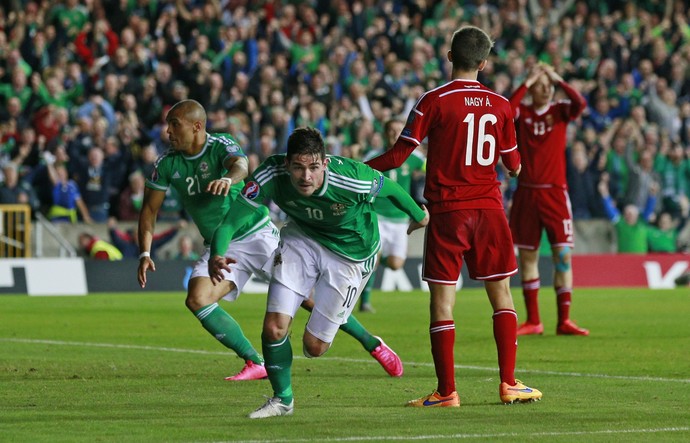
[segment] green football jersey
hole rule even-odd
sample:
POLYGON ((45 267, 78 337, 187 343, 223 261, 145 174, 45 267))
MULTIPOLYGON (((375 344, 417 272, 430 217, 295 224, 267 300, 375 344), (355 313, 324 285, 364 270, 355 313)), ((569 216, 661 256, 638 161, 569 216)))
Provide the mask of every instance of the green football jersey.
MULTIPOLYGON (((383 175, 391 180, 396 182, 408 193, 412 194, 412 184, 413 172, 418 171, 423 171, 426 160, 423 154, 415 149, 400 167, 387 171, 383 172, 383 175)), ((410 219, 407 214, 387 199, 376 199, 374 202, 374 208, 377 214, 382 217, 394 221, 406 222, 410 219)), ((364 157, 363 162, 382 154, 383 151, 378 150, 371 152, 364 157)))
POLYGON ((381 173, 358 161, 336 156, 329 156, 330 162, 326 170, 322 188, 309 197, 301 196, 291 183, 289 173, 285 164, 286 155, 273 155, 264 161, 250 177, 240 200, 256 206, 269 199, 279 206, 306 235, 335 253, 353 261, 364 261, 377 253, 380 247, 380 239, 376 215, 371 204, 382 187, 384 178, 381 173))
POLYGON ((622 218, 615 223, 615 227, 617 232, 617 238, 618 244, 617 251, 621 253, 644 254, 649 252, 647 241, 649 226, 643 222, 639 221, 634 225, 628 225, 622 218))
MULTIPOLYGON (((206 188, 211 181, 218 179, 227 173, 224 163, 227 158, 235 156, 245 156, 241 148, 231 135, 218 133, 219 134, 208 134, 206 143, 201 152, 194 156, 190 157, 171 149, 158 158, 151 176, 146 182, 146 186, 154 190, 165 191, 170 187, 175 188, 185 210, 191 216, 206 244, 210 243, 215 229, 230 207, 231 203, 243 187, 243 181, 233 185, 227 197, 206 192, 206 188)), ((242 236, 247 233, 237 233, 236 237, 242 236)))

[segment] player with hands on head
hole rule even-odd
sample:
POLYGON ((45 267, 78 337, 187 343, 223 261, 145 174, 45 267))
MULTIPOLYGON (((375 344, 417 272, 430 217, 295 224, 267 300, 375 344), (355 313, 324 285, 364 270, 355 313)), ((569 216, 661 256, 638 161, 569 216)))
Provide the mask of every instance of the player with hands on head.
POLYGON ((478 82, 478 73, 486 67, 493 43, 485 31, 473 26, 464 26, 453 34, 448 59, 452 64, 452 80, 423 94, 411 111, 404 129, 392 149, 366 163, 374 168, 383 171, 399 167, 424 139, 428 139, 427 162, 424 196, 428 202, 431 219, 426 231, 422 278, 429 284, 431 294, 429 331, 431 340, 431 348, 438 384, 433 393, 407 403, 414 407, 460 407, 460 399, 456 390, 454 358, 455 328, 453 317, 456 295, 456 285, 464 261, 471 278, 483 281, 493 312, 493 329, 497 350, 500 373, 499 396, 502 403, 525 402, 541 399, 542 393, 521 383, 514 375, 517 346, 517 319, 509 284, 511 276, 518 272, 511 235, 505 215, 496 169, 500 157, 511 176, 517 176, 521 169, 512 111, 508 100, 478 82))
POLYGON ((294 414, 294 405, 291 372, 293 358, 289 330, 298 307, 313 294, 314 306, 303 335, 303 353, 309 358, 321 356, 329 349, 339 327, 348 321, 360 293, 373 271, 380 243, 376 214, 371 203, 376 198, 389 198, 416 221, 410 225, 410 230, 427 225, 429 212, 422 208, 397 184, 384 178, 382 174, 357 161, 342 157, 326 156, 324 143, 319 132, 312 128, 298 128, 288 138, 287 153, 268 157, 253 173, 233 206, 232 214, 227 215, 213 236, 209 273, 216 282, 227 269, 225 252, 239 228, 247 224, 256 208, 269 198, 288 215, 290 221, 281 229, 281 242, 273 261, 262 335, 262 348, 274 396, 248 416, 255 419, 294 414))
POLYGON ((527 311, 527 321, 518 327, 518 335, 542 334, 544 328, 539 315, 538 294, 540 288, 539 259, 539 246, 543 228, 551 244, 554 267, 554 283, 557 300, 558 314, 557 334, 587 336, 589 331, 578 326, 570 319, 573 279, 571 261, 574 244, 574 233, 571 206, 567 186, 566 159, 567 125, 580 116, 586 106, 586 99, 559 75, 552 66, 541 63, 534 66, 523 84, 511 95, 510 102, 514 111, 519 150, 524 168, 519 177, 510 212, 510 224, 514 242, 518 249, 523 293, 527 311), (560 87, 567 96, 567 100, 553 101, 556 86, 560 87), (521 103, 527 93, 531 98, 531 104, 521 103))

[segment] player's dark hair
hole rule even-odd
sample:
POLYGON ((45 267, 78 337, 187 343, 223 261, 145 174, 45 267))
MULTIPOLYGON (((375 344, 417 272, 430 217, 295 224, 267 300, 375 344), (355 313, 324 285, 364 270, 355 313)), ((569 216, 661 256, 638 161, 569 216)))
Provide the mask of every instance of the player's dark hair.
POLYGON ((287 160, 289 161, 296 156, 303 155, 308 155, 319 156, 322 160, 326 158, 325 145, 320 132, 314 128, 308 127, 302 127, 295 129, 289 137, 287 143, 287 160))
POLYGON ((451 42, 451 56, 454 70, 467 71, 472 71, 477 69, 480 63, 488 58, 491 49, 494 43, 488 34, 483 30, 474 26, 466 26, 459 29, 453 34, 451 42))

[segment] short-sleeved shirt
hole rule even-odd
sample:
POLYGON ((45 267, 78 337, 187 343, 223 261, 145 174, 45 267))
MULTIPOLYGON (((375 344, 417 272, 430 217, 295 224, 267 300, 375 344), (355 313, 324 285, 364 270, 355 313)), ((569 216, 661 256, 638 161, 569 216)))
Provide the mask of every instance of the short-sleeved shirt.
MULTIPOLYGON (((384 176, 391 180, 396 182, 407 192, 411 194, 413 172, 423 170, 426 160, 425 156, 416 149, 405 161, 400 167, 383 172, 384 176)), ((374 202, 374 208, 378 216, 394 221, 399 221, 403 222, 409 220, 409 216, 403 211, 392 203, 389 199, 376 199, 374 202)), ((364 162, 381 154, 381 151, 373 151, 364 157, 364 162)))
POLYGON ((548 187, 558 187, 567 190, 566 159, 566 140, 568 124, 578 118, 586 107, 586 100, 580 93, 566 82, 559 82, 561 87, 568 97, 568 100, 560 100, 550 103, 542 109, 535 109, 534 105, 521 103, 528 90, 526 84, 521 85, 509 99, 514 110, 518 145, 523 167, 518 179, 518 185, 541 188, 548 187))
POLYGON ((282 154, 269 157, 257 168, 247 181, 240 200, 254 206, 258 205, 268 199, 274 201, 305 234, 326 248, 339 255, 354 261, 363 261, 375 255, 381 247, 376 214, 371 203, 375 199, 383 185, 384 176, 379 172, 358 161, 336 156, 329 156, 330 162, 326 168, 323 186, 309 197, 302 196, 291 183, 285 160, 286 156, 282 154))
POLYGON ((169 187, 173 187, 177 193, 185 209, 191 216, 206 244, 210 244, 214 231, 229 209, 232 201, 242 189, 244 182, 239 182, 233 185, 227 197, 206 192, 206 188, 211 181, 219 179, 227 173, 224 163, 229 157, 246 156, 231 134, 218 134, 208 134, 206 142, 201 152, 194 156, 187 156, 172 149, 161 155, 157 160, 150 178, 146 182, 146 186, 152 189, 165 192, 169 187))
POLYGON ((399 138, 418 145, 428 136, 427 170, 424 196, 429 201, 429 209, 432 214, 462 209, 502 209, 503 205, 496 168, 500 157, 518 149, 512 109, 508 100, 475 80, 456 79, 428 92, 421 97, 411 112, 405 127, 399 138))
POLYGON ((518 114, 516 118, 516 129, 523 168, 518 178, 519 185, 531 186, 536 187, 547 185, 563 188, 567 188, 566 170, 566 132, 568 123, 576 118, 579 114, 577 106, 566 99, 550 104, 546 109, 538 111, 528 105, 520 104, 518 114))

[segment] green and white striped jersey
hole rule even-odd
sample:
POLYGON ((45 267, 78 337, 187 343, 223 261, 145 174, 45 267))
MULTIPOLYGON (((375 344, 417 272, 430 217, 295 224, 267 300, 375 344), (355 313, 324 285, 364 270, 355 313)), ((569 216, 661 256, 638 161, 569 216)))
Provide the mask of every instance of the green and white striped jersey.
MULTIPOLYGON (((191 216, 206 244, 210 244, 215 229, 221 221, 230 207, 231 203, 243 187, 244 183, 240 182, 233 185, 227 197, 206 192, 206 188, 211 181, 218 179, 227 173, 224 163, 229 157, 245 155, 239 145, 230 134, 207 134, 206 143, 200 153, 194 156, 190 157, 171 149, 159 157, 156 162, 151 177, 147 179, 146 186, 152 189, 165 192, 169 187, 173 187, 177 192, 184 208, 191 216)), ((246 231, 236 233, 235 238, 246 235, 246 231)))
POLYGON ((309 197, 302 196, 293 186, 285 163, 286 155, 274 155, 265 160, 249 178, 239 200, 256 207, 269 199, 279 206, 305 234, 333 252, 354 261, 364 261, 377 253, 380 247, 380 240, 376 215, 371 204, 383 185, 383 175, 358 161, 336 156, 329 156, 330 162, 326 168, 324 182, 321 188, 309 197))

